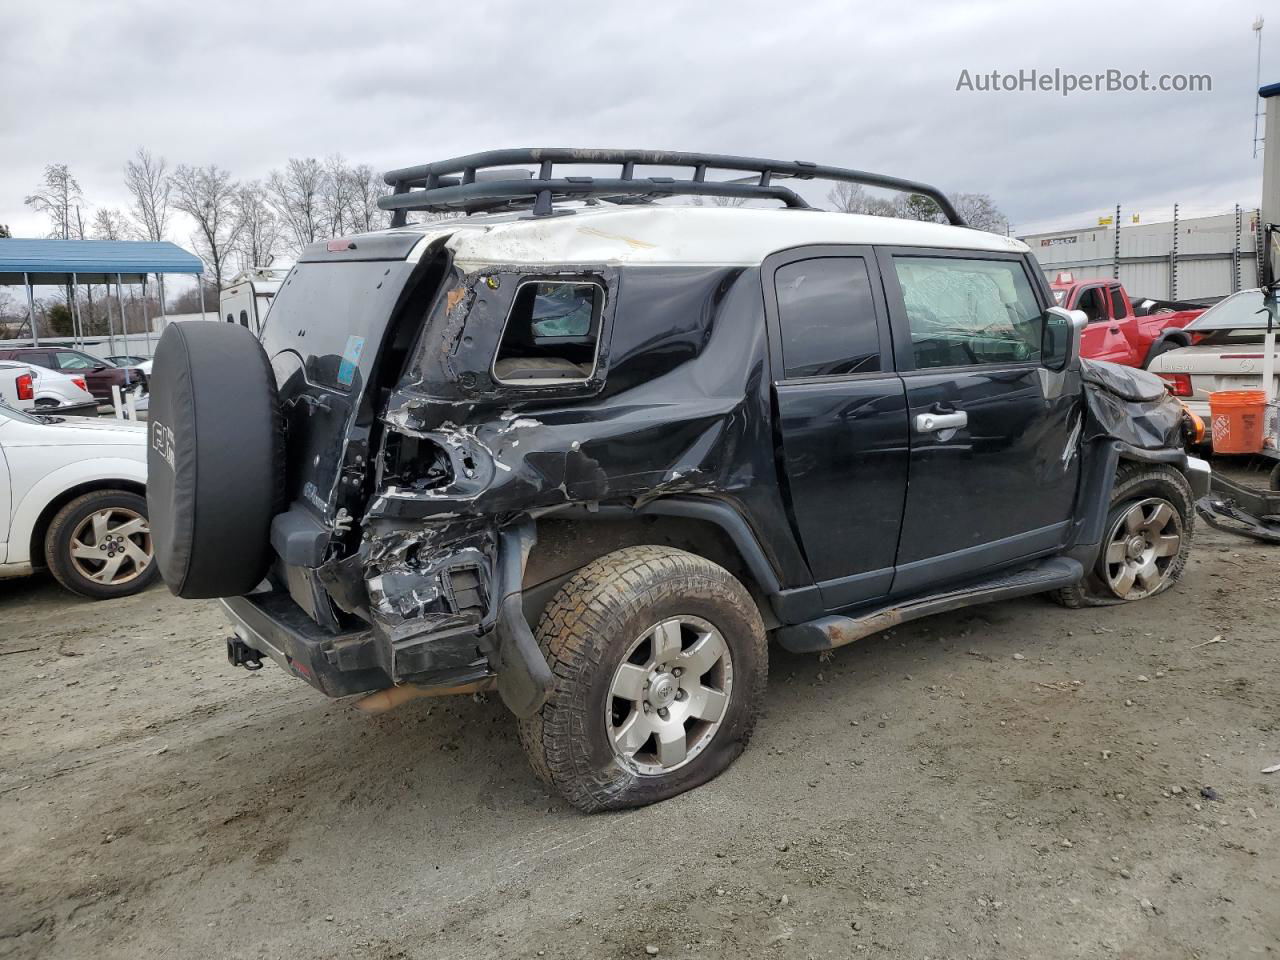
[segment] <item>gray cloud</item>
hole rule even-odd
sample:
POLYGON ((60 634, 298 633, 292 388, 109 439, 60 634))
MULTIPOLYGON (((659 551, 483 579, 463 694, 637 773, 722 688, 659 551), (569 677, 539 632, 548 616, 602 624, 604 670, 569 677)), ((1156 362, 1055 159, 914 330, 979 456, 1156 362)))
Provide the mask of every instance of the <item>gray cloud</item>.
POLYGON ((767 3, 745 0, 636 5, 558 0, 554 4, 333 2, 189 4, 128 0, 103 4, 48 0, 9 8, 0 71, 0 219, 25 234, 44 230, 22 203, 47 162, 68 162, 95 205, 124 205, 121 167, 140 144, 176 162, 217 163, 246 178, 261 177, 288 157, 338 153, 383 169, 495 146, 532 145, 642 146, 811 159, 933 181, 947 189, 989 192, 1018 224, 1094 216, 1115 203, 1146 210, 1177 201, 1206 208, 1257 203, 1261 164, 1250 157, 1254 5, 1241 2, 1145 4, 954 3, 934 0, 892 5, 840 2, 767 3), (1083 73, 1114 69, 1211 74, 1212 93, 1125 94, 969 93, 954 90, 961 72, 1056 68, 1083 73))

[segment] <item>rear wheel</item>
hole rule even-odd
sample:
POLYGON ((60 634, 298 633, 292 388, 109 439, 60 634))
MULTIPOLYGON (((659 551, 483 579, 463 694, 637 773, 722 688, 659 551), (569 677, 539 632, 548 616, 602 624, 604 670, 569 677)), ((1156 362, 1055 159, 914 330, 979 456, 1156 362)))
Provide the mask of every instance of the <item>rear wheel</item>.
POLYGON ((731 574, 704 558, 667 547, 643 546, 616 551, 587 565, 563 586, 542 616, 537 636, 555 677, 553 692, 540 712, 520 723, 520 737, 536 773, 580 809, 588 811, 638 806, 666 799, 712 779, 731 764, 748 742, 762 701, 767 675, 767 653, 764 627, 751 596, 731 574))
POLYGON ((45 556, 50 572, 66 589, 93 599, 107 599, 131 595, 142 590, 154 580, 157 574, 145 500, 140 495, 120 490, 97 490, 76 498, 59 510, 50 525, 45 538, 45 556))
POLYGON ((1053 593, 1053 598, 1069 607, 1127 602, 1148 598, 1166 590, 1180 579, 1191 547, 1194 524, 1194 512, 1190 487, 1181 472, 1168 465, 1125 462, 1118 471, 1100 551, 1093 568, 1079 584, 1053 593))
POLYGON ((1152 362, 1156 357, 1175 349, 1185 346, 1185 344, 1177 341, 1166 340, 1153 345, 1147 357, 1144 368, 1149 369, 1152 362))

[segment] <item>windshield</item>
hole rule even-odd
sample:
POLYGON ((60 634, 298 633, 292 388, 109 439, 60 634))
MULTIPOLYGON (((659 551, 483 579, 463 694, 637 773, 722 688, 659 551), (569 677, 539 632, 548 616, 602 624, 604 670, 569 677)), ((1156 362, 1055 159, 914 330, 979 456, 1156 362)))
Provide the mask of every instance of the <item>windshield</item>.
POLYGON ((1207 310, 1187 325, 1185 329, 1199 331, 1252 329, 1266 331, 1267 319, 1262 291, 1258 289, 1241 291, 1226 298, 1207 310))

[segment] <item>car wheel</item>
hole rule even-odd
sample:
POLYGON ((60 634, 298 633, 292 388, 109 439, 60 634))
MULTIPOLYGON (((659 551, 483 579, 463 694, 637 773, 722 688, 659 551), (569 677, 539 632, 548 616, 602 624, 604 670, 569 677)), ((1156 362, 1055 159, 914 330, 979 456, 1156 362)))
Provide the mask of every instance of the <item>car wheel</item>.
POLYGON ((1271 471, 1269 475, 1269 489, 1273 491, 1280 491, 1280 464, 1277 464, 1271 471))
POLYGON ((1121 603, 1148 598, 1165 591, 1181 578, 1191 546, 1194 527, 1194 513, 1191 489, 1182 473, 1169 465, 1124 462, 1118 472, 1099 554, 1093 568, 1080 584, 1055 592, 1052 597, 1068 607, 1121 603))
POLYGON ((537 775, 585 812, 639 806, 664 800, 708 781, 726 769, 743 750, 754 727, 767 681, 767 648, 764 627, 754 602, 744 586, 723 568, 696 555, 664 547, 642 546, 618 550, 587 565, 562 586, 540 619, 537 638, 553 672, 554 686, 546 704, 531 718, 520 721, 520 737, 537 775))
POLYGON ((46 563, 54 576, 66 589, 92 599, 107 599, 131 595, 142 590, 154 580, 157 574, 145 500, 140 495, 120 490, 98 490, 77 497, 61 508, 52 520, 45 538, 46 563))

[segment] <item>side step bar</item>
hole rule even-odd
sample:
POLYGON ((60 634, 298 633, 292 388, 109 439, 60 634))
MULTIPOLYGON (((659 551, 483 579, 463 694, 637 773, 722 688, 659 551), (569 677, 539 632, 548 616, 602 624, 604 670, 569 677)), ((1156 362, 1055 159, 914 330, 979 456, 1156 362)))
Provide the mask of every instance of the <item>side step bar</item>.
POLYGON ((1084 577, 1084 569, 1078 561, 1063 556, 1043 561, 1026 568, 941 592, 910 598, 890 605, 861 612, 857 616, 831 615, 808 622, 778 629, 774 635, 784 649, 797 653, 815 652, 835 648, 908 621, 972 605, 1037 593, 1073 585, 1084 577))

